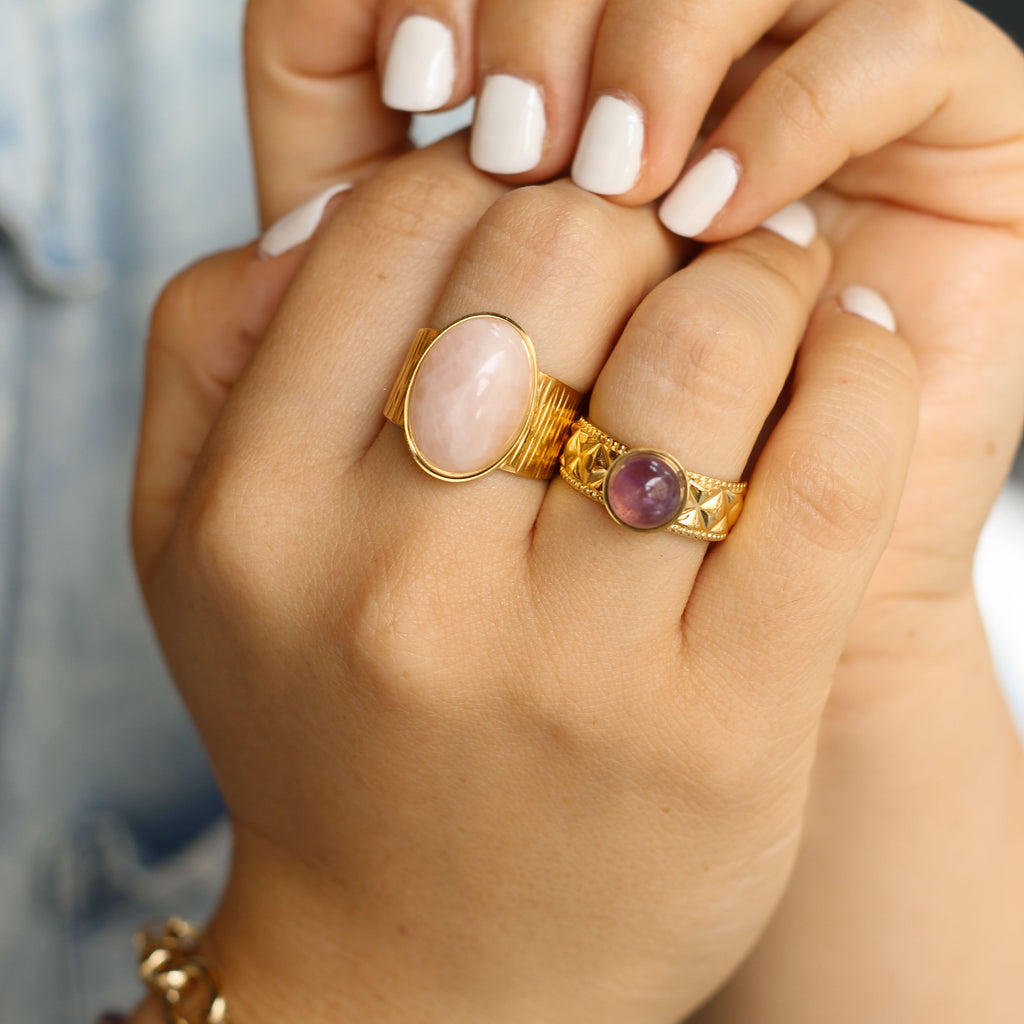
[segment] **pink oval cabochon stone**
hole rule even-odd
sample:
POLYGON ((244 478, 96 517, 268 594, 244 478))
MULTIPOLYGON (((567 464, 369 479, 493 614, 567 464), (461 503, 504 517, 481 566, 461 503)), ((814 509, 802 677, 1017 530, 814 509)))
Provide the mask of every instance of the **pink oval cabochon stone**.
POLYGON ((414 378, 408 399, 408 429, 419 454, 432 466, 446 474, 460 477, 479 473, 496 463, 507 451, 521 429, 531 401, 534 381, 531 355, 522 337, 509 323, 495 317, 478 317, 453 325, 436 340, 421 361, 414 378))

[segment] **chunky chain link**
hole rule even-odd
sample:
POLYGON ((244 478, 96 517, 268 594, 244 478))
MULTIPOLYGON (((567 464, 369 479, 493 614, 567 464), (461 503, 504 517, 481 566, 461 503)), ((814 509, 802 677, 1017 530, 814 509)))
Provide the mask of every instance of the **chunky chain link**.
POLYGON ((160 1001, 167 1024, 229 1024, 226 1007, 217 973, 212 964, 197 953, 201 931, 177 917, 171 917, 165 922, 145 928, 135 936, 139 974, 149 989, 160 1001))

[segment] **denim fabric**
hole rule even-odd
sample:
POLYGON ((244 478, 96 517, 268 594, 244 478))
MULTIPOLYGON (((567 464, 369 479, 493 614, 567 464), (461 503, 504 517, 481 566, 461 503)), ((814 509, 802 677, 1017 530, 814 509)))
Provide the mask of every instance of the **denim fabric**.
MULTIPOLYGON (((128 937, 142 919, 175 911, 202 920, 221 885, 228 846, 221 806, 202 754, 165 674, 142 613, 128 562, 126 512, 146 317, 163 280, 199 253, 243 240, 255 231, 237 51, 242 0, 0 0, 0 1024, 86 1024, 101 1008, 130 1005, 136 994, 128 937)), ((1007 494, 983 544, 978 569, 1000 668, 1015 685, 1023 723, 1024 496, 1007 494)))
POLYGON ((242 0, 0 0, 0 1023, 7 1024, 84 1023, 105 1004, 129 1004, 138 994, 131 967, 130 931, 143 917, 181 907, 202 919, 219 886, 226 847, 224 832, 208 832, 222 808, 204 758, 161 664, 137 597, 128 556, 126 515, 146 320, 159 286, 173 271, 203 251, 251 238, 255 231, 238 56, 242 0))

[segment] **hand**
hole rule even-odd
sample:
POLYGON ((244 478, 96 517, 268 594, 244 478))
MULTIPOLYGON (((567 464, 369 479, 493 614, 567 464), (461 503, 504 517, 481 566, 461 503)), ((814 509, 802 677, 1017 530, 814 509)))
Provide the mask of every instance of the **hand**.
MULTIPOLYGON (((814 201, 836 256, 828 289, 836 294, 852 282, 866 282, 888 296, 921 371, 921 418, 907 485, 893 535, 850 633, 822 730, 800 858, 780 911, 754 955, 715 1003, 698 1018, 702 1022, 750 1020, 757 1024, 921 1020, 942 1024, 971 1020, 1012 1023, 1024 1018, 1024 996, 1019 981, 1024 963, 1024 758, 993 674, 973 592, 971 568, 979 531, 1011 465, 1024 417, 1024 234, 1011 217, 976 224, 965 205, 962 221, 912 204, 857 201, 838 183, 814 201)), ((920 161, 920 177, 877 177, 878 186, 918 180, 923 198, 959 188, 964 204, 1024 197, 1024 174, 1009 154, 1024 152, 1021 137, 1009 137, 987 155, 958 149, 930 154, 903 145, 890 154, 920 161)), ((1024 108, 1024 90, 1007 86, 991 91, 992 108, 1024 108)))
POLYGON ((396 161, 354 192, 318 241, 265 340, 221 409, 205 402, 188 433, 205 417, 209 435, 186 480, 181 410, 195 387, 193 335, 176 320, 180 283, 156 319, 135 510, 136 553, 147 599, 170 665, 206 741, 235 823, 237 844, 231 883, 209 938, 247 1021, 284 1013, 316 1019, 327 985, 338 982, 338 1006, 382 1020, 416 1013, 437 1019, 662 1020, 685 1013, 726 977, 766 921, 793 860, 819 716, 846 630, 886 538, 915 428, 916 375, 901 339, 829 302, 812 314, 829 262, 820 240, 805 250, 763 231, 708 252, 633 307, 680 258, 649 212, 605 205, 564 183, 508 195, 467 168, 458 140, 396 161), (729 540, 705 559, 702 545, 671 535, 631 535, 571 488, 498 474, 470 485, 446 485, 421 474, 380 408, 416 328, 482 309, 500 309, 533 331, 544 370, 593 395, 590 417, 628 443, 663 447, 697 470, 738 477, 803 339, 791 402, 756 463, 746 510, 729 540))
POLYGON ((691 170, 662 206, 662 220, 680 234, 716 241, 743 233, 827 180, 846 196, 886 200, 958 220, 1002 224, 1021 223, 1021 193, 992 186, 1019 164, 1024 76, 1013 44, 972 8, 955 0, 800 0, 746 0, 730 4, 655 0, 594 0, 562 5, 540 0, 435 0, 421 10, 391 1, 380 4, 378 39, 387 101, 402 109, 436 109, 480 93, 471 152, 476 166, 519 183, 548 179, 572 165, 577 184, 629 204, 646 204, 675 184, 709 112, 717 125, 689 162, 691 170))

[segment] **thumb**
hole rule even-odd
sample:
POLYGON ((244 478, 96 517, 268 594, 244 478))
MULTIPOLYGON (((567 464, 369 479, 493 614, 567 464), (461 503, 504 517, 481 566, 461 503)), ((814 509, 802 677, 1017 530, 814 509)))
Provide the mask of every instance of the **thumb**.
POLYGON ((376 62, 378 0, 249 0, 245 28, 245 56, 250 125, 262 223, 264 228, 303 202, 335 185, 365 176, 376 164, 404 149, 410 117, 382 105, 376 62))

